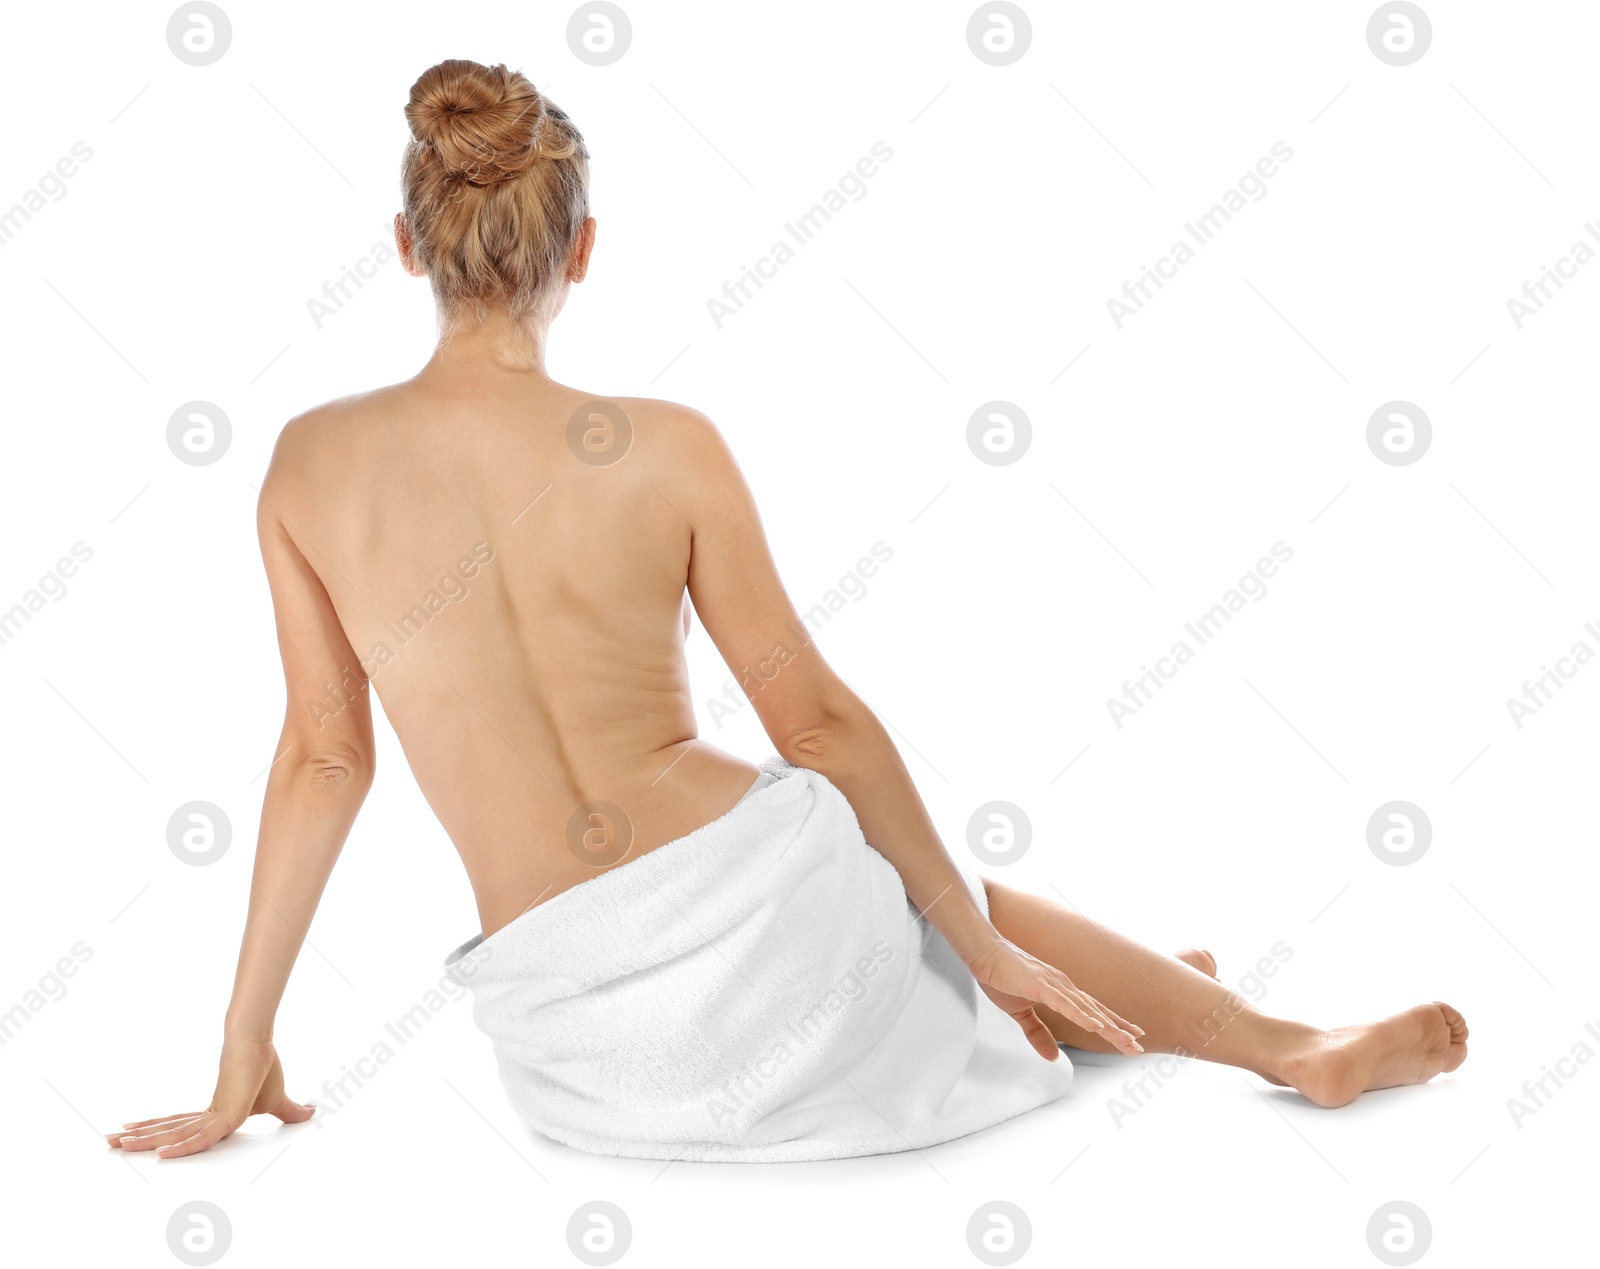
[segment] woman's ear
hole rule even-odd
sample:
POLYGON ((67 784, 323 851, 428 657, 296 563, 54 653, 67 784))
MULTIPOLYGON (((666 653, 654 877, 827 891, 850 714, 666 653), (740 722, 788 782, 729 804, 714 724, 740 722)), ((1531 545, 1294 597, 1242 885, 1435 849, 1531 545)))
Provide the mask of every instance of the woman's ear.
POLYGON ((425 276, 425 271, 416 264, 414 249, 414 244, 405 221, 403 213, 397 213, 394 220, 394 234, 397 248, 402 266, 407 273, 415 278, 425 276))
POLYGON ((585 277, 594 243, 596 228, 595 217, 589 216, 584 222, 568 258, 566 277, 570 283, 581 283, 585 277))

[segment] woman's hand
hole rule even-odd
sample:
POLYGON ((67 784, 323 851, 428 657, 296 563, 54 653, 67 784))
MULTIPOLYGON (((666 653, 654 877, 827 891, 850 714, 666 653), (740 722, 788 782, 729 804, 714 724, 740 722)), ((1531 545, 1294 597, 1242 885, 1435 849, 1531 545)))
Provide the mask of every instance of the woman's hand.
POLYGON ((1119 1051, 1129 1055, 1144 1051, 1135 1038, 1145 1032, 1079 989, 1061 972, 997 935, 995 940, 968 962, 968 967, 988 998, 1019 1023, 1034 1048, 1049 1061, 1060 1057, 1056 1040, 1033 1007, 1042 1004, 1069 1021, 1105 1039, 1119 1051))
POLYGON ((286 1123, 299 1123, 311 1118, 315 1108, 292 1101, 286 1096, 280 1063, 272 1043, 228 1041, 224 1044, 217 1086, 208 1109, 127 1124, 121 1133, 106 1134, 110 1146, 132 1151, 155 1150, 159 1158, 174 1158, 206 1150, 234 1132, 251 1115, 270 1112, 286 1123))

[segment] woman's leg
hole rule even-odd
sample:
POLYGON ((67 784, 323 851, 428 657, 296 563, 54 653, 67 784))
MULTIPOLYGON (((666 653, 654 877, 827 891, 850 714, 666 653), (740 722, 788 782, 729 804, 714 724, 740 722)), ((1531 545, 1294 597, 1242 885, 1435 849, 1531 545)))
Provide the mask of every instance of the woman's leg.
MULTIPOLYGON (((1459 1012, 1439 1002, 1422 1005, 1377 1023, 1326 1031, 1262 1014, 1192 964, 1149 950, 1061 904, 985 879, 991 919, 1002 936, 1066 974, 1077 986, 1146 1031, 1139 1041, 1148 1052, 1190 1056, 1247 1069, 1274 1083, 1291 1085, 1321 1106, 1341 1106, 1368 1089, 1423 1082, 1459 1066, 1466 1054, 1467 1028, 1459 1012)), ((1091 1051, 1112 1052, 1110 1044, 1041 1006, 1038 1014, 1061 1043, 1091 1051)))

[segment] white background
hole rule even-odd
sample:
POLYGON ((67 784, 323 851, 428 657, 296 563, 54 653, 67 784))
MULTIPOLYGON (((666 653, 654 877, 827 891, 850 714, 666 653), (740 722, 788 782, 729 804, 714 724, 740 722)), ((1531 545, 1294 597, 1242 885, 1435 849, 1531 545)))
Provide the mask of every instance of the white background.
MULTIPOLYGON (((1591 5, 1431 4, 1433 45, 1413 66, 1389 67, 1368 50, 1363 3, 1107 6, 1030 3, 1032 47, 1009 68, 982 64, 965 43, 970 4, 628 4, 634 41, 614 66, 588 67, 567 48, 568 5, 228 3, 233 43, 219 63, 196 69, 168 52, 165 3, 20 7, 5 19, 0 208, 17 200, 81 140, 94 156, 0 251, 7 457, 0 478, 0 608, 19 600, 78 540, 94 557, 0 652, 7 821, 0 1010, 13 1006, 80 939, 93 958, 5 1044, 7 1246, 31 1263, 173 1264, 164 1226, 181 1202, 216 1202, 234 1230, 226 1263, 570 1263, 565 1222, 588 1199, 620 1204, 634 1228, 626 1264, 974 1263, 963 1231, 979 1203, 1003 1197, 1031 1216, 1030 1263, 1161 1263, 1208 1253, 1245 1265, 1374 1265, 1364 1228, 1379 1203, 1405 1198, 1430 1216, 1433 1264, 1552 1260, 1580 1232, 1575 1205, 1591 1195, 1598 1063, 1517 1125, 1506 1102, 1600 1024, 1592 943, 1596 667, 1586 667, 1519 730, 1504 703, 1600 620, 1593 567, 1593 346, 1600 263, 1589 264, 1519 331, 1505 304, 1600 219, 1591 5), (254 492, 280 425, 317 402, 412 375, 433 346, 430 293, 391 262, 318 330, 306 302, 390 234, 410 82, 449 55, 520 67, 574 117, 592 147, 598 249, 551 342, 551 373, 597 393, 660 395, 701 407, 723 426, 756 489, 788 585, 804 609, 881 540, 894 557, 819 637, 824 651, 893 728, 950 847, 967 865, 966 818, 992 798, 1026 810, 1034 844, 1004 879, 1054 893, 1155 947, 1209 946, 1232 984, 1280 939, 1293 949, 1263 1008, 1330 1026, 1440 997, 1468 1015, 1473 1054, 1455 1075, 1327 1113, 1230 1069, 1192 1066, 1120 1127, 1106 1107, 1129 1070, 1084 1063, 1069 1098, 997 1129, 925 1152, 830 1164, 717 1166, 596 1159, 535 1138, 516 1121, 465 1006, 448 1007, 339 1113, 293 1130, 262 1119, 208 1155, 166 1163, 104 1151, 95 1133, 209 1098, 282 688, 253 528, 254 492), (1295 555, 1253 603, 1120 730, 1105 705, 1278 540, 1295 555), (893 160, 721 330, 705 304, 880 140, 893 160), (1122 330, 1105 305, 1281 140, 1294 159, 1122 330), (184 466, 165 446, 168 415, 195 398, 227 411, 233 446, 214 466, 184 466), (193 868, 167 849, 167 817, 194 798, 225 809, 235 840, 219 863, 193 868), (1367 416, 1397 398, 1428 412, 1433 445, 1413 466, 1386 466, 1366 447, 1367 416), (1010 467, 981 464, 965 444, 968 415, 995 398, 1027 411, 1033 445, 1010 467), (1367 849, 1367 817, 1392 798, 1422 806, 1434 830, 1425 858, 1394 868, 1367 849)), ((315 1099, 439 979, 443 954, 476 931, 467 882, 381 721, 379 777, 320 910, 278 1021, 290 1095, 315 1099)), ((771 752, 749 709, 703 735, 754 760, 771 752)), ((699 698, 719 696, 727 674, 698 628, 691 649, 699 698)))

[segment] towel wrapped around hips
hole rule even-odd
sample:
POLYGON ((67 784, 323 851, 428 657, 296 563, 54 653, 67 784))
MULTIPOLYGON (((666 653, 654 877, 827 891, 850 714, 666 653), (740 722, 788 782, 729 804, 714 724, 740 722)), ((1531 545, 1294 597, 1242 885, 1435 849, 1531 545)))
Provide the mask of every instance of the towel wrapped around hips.
MULTIPOLYGON (((528 1125, 554 1140, 594 1153, 656 1159, 759 1162, 828 1159, 916 1149, 971 1133, 1058 1098, 1073 1079, 1070 1060, 1043 1061, 1012 1020, 985 998, 946 940, 909 904, 896 869, 866 843, 847 799, 821 774, 773 759, 762 765, 774 778, 716 821, 551 898, 485 939, 475 937, 448 957, 447 973, 473 994, 475 1023, 491 1037, 508 1098, 528 1125)), ((986 911, 982 884, 966 881, 986 911)))

